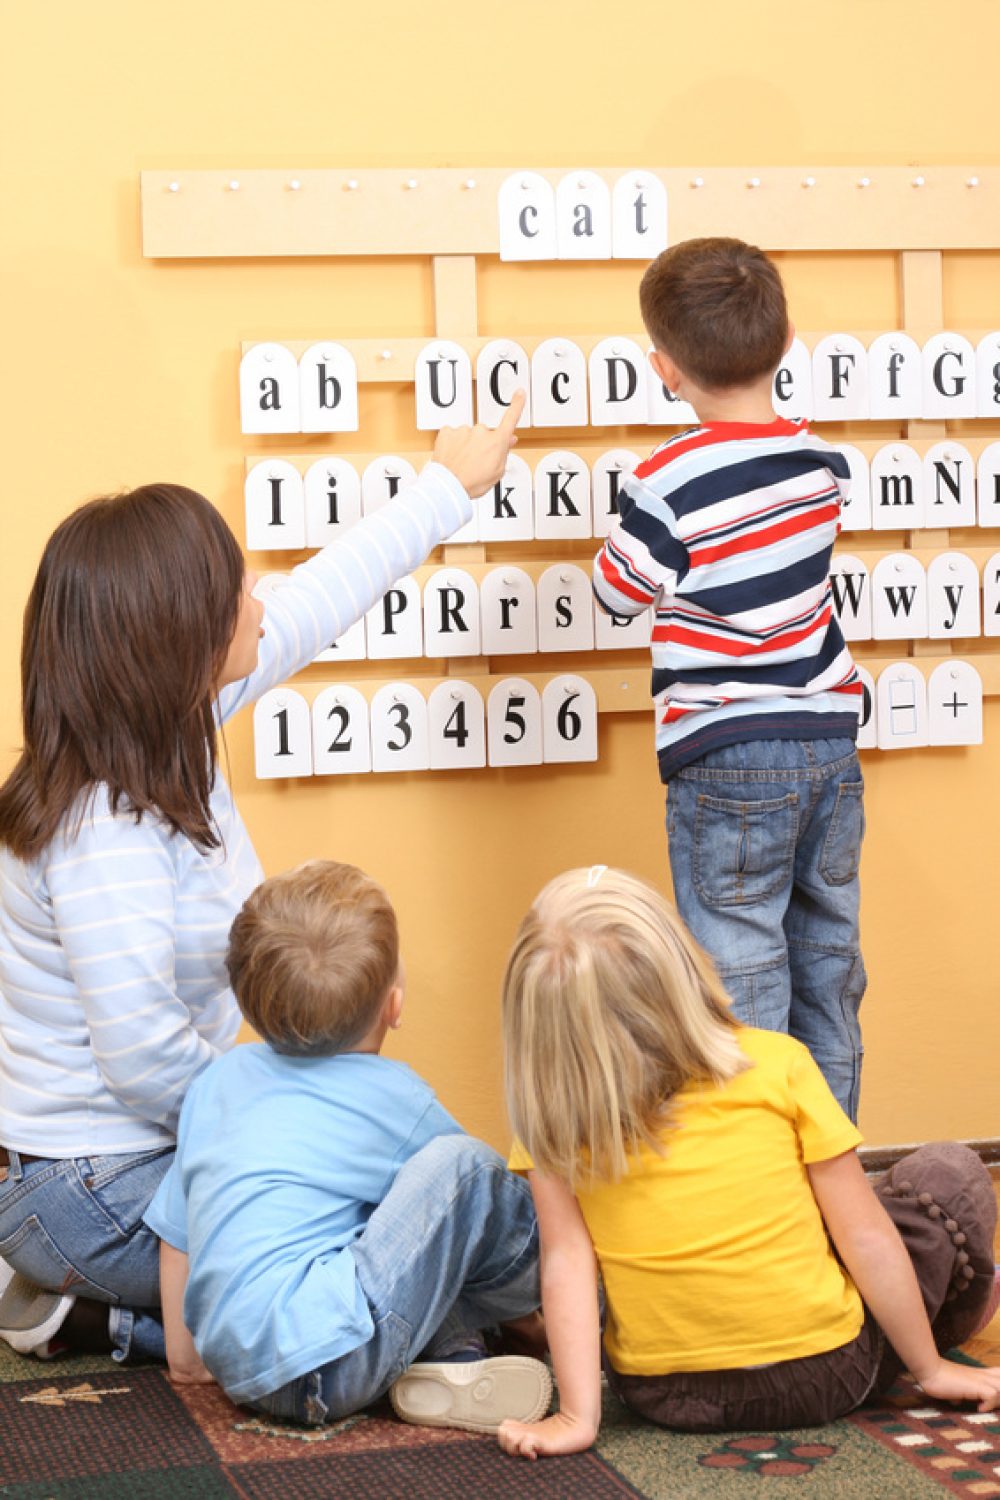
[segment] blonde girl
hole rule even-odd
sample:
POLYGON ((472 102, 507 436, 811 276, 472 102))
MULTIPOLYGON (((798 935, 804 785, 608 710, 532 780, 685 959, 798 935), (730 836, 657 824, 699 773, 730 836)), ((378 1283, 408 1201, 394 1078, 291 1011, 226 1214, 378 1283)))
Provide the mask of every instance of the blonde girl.
POLYGON ((980 1324, 993 1288, 995 1203, 987 1171, 968 1148, 951 1144, 923 1147, 896 1165, 872 1190, 855 1153, 861 1137, 835 1101, 808 1051, 795 1039, 738 1024, 714 969, 669 905, 652 889, 624 872, 598 867, 561 874, 543 890, 521 925, 505 975, 503 1003, 508 1106, 517 1139, 510 1165, 529 1177, 540 1227, 543 1307, 559 1391, 559 1413, 532 1424, 504 1422, 498 1437, 506 1451, 531 1458, 582 1451, 594 1441, 600 1422, 602 1347, 597 1285, 599 1270, 607 1298, 602 1360, 612 1389, 634 1411, 668 1427, 704 1431, 813 1425, 844 1415, 907 1366, 929 1398, 977 1401, 982 1412, 1000 1405, 1000 1370, 965 1367, 942 1357, 980 1324))

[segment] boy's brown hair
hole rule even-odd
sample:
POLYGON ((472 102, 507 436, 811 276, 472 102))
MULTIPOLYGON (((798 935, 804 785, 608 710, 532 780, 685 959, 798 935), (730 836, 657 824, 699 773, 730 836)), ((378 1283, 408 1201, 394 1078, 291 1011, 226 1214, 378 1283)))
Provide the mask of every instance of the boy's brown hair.
POLYGON ((368 1033, 399 973, 398 927, 395 914, 384 889, 357 867, 331 861, 314 861, 265 881, 246 900, 232 927, 226 961, 232 987, 244 1017, 277 1052, 302 1056, 325 1056, 348 1050, 368 1033))
POLYGON ((724 390, 750 383, 779 367, 788 337, 788 312, 780 275, 774 263, 758 248, 732 238, 697 238, 678 243, 660 254, 647 269, 640 285, 640 311, 653 344, 705 390, 724 390))

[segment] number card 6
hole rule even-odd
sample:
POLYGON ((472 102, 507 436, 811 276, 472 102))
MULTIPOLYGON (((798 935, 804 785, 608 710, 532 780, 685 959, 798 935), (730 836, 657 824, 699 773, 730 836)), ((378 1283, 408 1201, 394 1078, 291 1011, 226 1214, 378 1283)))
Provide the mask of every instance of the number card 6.
POLYGON ((320 691, 313 703, 312 716, 313 755, 314 772, 318 775, 362 773, 371 771, 371 750, 368 703, 358 689, 337 684, 320 691))
POLYGON ((543 755, 545 763, 558 762, 596 761, 598 757, 597 742, 597 704, 594 689, 586 679, 575 675, 565 674, 551 680, 544 688, 542 696, 543 755))

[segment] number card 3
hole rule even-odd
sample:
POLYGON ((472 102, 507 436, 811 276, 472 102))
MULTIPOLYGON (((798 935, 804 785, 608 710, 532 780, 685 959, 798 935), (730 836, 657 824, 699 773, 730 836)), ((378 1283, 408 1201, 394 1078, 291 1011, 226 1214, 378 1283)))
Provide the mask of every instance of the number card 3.
POLYGON ((388 683, 373 696, 370 709, 372 756, 372 771, 377 772, 404 771, 421 771, 430 769, 427 703, 414 685, 403 682, 388 683))
POLYGON ((543 756, 545 763, 560 762, 594 761, 598 758, 597 735, 597 704, 594 689, 586 679, 569 673, 553 678, 545 687, 542 694, 543 756))

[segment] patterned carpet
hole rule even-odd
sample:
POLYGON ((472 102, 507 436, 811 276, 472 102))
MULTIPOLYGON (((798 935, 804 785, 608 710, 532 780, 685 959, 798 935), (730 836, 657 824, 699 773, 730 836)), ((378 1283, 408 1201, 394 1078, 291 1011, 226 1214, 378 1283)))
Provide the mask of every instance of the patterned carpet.
MULTIPOLYGON (((508 1459, 491 1440, 453 1431, 414 1428, 397 1422, 386 1405, 318 1432, 271 1424, 231 1405, 215 1386, 175 1390, 159 1367, 121 1368, 106 1359, 67 1359, 44 1365, 0 1352, 0 1496, 5 1500, 360 1500, 517 1500, 600 1500, 631 1496, 670 1500, 680 1497, 759 1497, 763 1491, 822 1500, 943 1500, 943 1495, 1000 1496, 1000 1419, 966 1411, 937 1409, 903 1383, 886 1402, 825 1428, 779 1433, 706 1436, 667 1434, 632 1418, 609 1397, 599 1446, 586 1455, 534 1464, 508 1459)), ((999 1362, 996 1346, 982 1341, 969 1347, 979 1359, 999 1362)))

